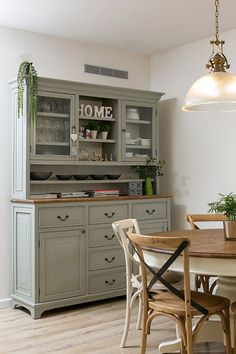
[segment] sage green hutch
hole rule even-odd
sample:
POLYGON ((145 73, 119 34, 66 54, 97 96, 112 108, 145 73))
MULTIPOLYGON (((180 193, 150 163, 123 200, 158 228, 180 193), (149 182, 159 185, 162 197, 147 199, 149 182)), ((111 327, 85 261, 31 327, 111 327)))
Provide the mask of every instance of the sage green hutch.
POLYGON ((170 196, 160 196, 158 179, 153 181, 155 192, 153 196, 145 196, 135 189, 143 183, 132 166, 145 165, 148 157, 159 158, 158 137, 158 104, 162 93, 42 78, 38 82, 38 110, 36 122, 34 126, 27 112, 27 77, 25 84, 23 116, 18 117, 17 104, 17 83, 11 82, 12 92, 13 146, 12 211, 13 237, 13 280, 12 299, 13 307, 22 306, 28 309, 34 319, 38 319, 45 310, 119 296, 125 294, 125 265, 123 252, 111 228, 111 223, 120 219, 137 217, 142 233, 170 229, 170 196), (85 127, 100 126, 108 123, 108 137, 102 134, 95 136, 85 127), (105 190, 109 190, 112 195, 99 196, 105 190), (87 196, 87 191, 96 191, 95 196, 87 196))

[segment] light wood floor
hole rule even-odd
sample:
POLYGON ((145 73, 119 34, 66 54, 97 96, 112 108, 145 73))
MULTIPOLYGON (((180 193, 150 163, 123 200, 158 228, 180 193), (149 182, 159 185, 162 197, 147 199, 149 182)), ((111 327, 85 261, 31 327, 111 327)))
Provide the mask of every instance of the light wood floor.
MULTIPOLYGON (((14 353, 18 354, 38 354, 43 353, 76 354, 139 354, 140 351, 139 346, 140 331, 135 330, 136 312, 132 317, 132 321, 127 343, 128 347, 121 349, 119 346, 123 329, 125 308, 125 298, 121 298, 113 300, 93 303, 56 310, 50 311, 44 314, 40 320, 32 320, 28 313, 19 309, 15 310, 8 308, 0 309, 0 354, 14 353)), ((154 320, 151 333, 148 339, 148 345, 146 354, 158 354, 157 344, 164 340, 173 339, 175 331, 172 322, 162 318, 154 320)), ((219 344, 211 344, 210 346, 206 345, 196 346, 195 353, 208 354, 208 353, 221 354, 225 353, 223 346, 219 344)))

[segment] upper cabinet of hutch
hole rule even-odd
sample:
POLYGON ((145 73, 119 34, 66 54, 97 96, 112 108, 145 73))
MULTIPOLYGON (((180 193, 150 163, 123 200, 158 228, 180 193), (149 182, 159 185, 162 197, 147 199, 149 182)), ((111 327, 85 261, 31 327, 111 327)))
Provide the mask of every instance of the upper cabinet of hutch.
POLYGON ((27 92, 25 88, 23 116, 18 117, 17 108, 17 83, 12 81, 11 85, 13 90, 13 189, 12 197, 25 198, 36 193, 45 193, 69 192, 87 189, 89 183, 101 189, 104 184, 116 183, 122 194, 127 194, 127 182, 132 181, 143 182, 130 166, 137 165, 143 165, 150 156, 159 159, 158 138, 158 104, 163 93, 106 86, 43 78, 38 78, 38 102, 36 123, 32 124, 31 117, 26 113, 27 92), (98 182, 89 179, 84 182, 77 180, 62 181, 57 179, 56 175, 114 175, 121 174, 120 179, 112 181, 105 179, 98 182), (52 177, 44 181, 30 179, 30 172, 51 172, 52 177), (109 135, 102 133, 107 130, 109 135), (97 129, 97 135, 92 132, 97 129))

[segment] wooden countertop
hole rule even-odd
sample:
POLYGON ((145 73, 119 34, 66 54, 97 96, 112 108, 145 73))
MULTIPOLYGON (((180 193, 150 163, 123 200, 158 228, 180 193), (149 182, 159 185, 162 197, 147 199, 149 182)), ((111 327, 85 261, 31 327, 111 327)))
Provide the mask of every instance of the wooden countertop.
POLYGON ((44 198, 36 199, 11 199, 12 204, 13 203, 34 204, 46 204, 59 203, 84 202, 111 201, 142 200, 146 200, 161 199, 166 198, 170 199, 173 197, 170 195, 162 195, 144 196, 146 195, 138 196, 132 195, 130 196, 114 196, 99 197, 73 198, 58 198, 42 199, 44 198))

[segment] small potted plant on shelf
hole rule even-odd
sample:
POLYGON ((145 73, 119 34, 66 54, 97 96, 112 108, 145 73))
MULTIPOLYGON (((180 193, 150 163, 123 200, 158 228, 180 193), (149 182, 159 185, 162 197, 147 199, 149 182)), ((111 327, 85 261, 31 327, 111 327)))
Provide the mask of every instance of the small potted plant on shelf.
POLYGON ((106 140, 108 136, 109 131, 111 130, 111 126, 108 122, 104 121, 100 121, 98 124, 98 132, 100 133, 101 139, 106 140))
POLYGON ((18 116, 19 116, 23 114, 23 107, 24 85, 24 81, 26 78, 27 82, 27 103, 28 115, 31 115, 32 123, 34 125, 36 121, 37 111, 37 107, 38 85, 38 75, 36 70, 32 63, 27 61, 25 61, 20 64, 18 72, 17 80, 18 90, 17 94, 18 108, 18 116))
POLYGON ((134 166, 135 170, 139 173, 139 177, 145 179, 145 195, 153 195, 152 180, 154 178, 159 176, 163 176, 163 172, 162 171, 163 167, 166 163, 165 160, 159 161, 155 158, 150 158, 146 160, 146 165, 144 165, 134 166))
POLYGON ((220 197, 218 201, 214 202, 208 203, 209 208, 209 212, 212 212, 224 214, 227 220, 223 221, 225 238, 227 240, 236 240, 236 195, 232 192, 228 194, 219 194, 220 197))
POLYGON ((91 134, 91 138, 94 139, 98 138, 97 137, 97 135, 99 123, 94 121, 90 121, 90 123, 89 121, 85 128, 86 130, 90 130, 91 134))

